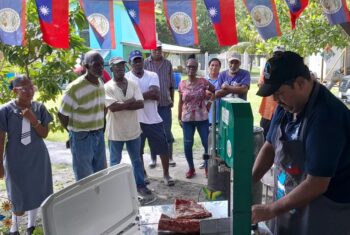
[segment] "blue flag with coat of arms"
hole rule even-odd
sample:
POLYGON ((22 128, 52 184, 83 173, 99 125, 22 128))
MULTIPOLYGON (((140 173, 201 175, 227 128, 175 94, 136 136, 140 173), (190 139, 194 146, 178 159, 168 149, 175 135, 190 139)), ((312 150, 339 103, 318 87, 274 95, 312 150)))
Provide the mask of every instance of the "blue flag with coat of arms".
POLYGON ((0 0, 0 43, 11 45, 15 45, 20 46, 25 44, 25 26, 26 22, 25 20, 26 4, 26 0, 0 0))

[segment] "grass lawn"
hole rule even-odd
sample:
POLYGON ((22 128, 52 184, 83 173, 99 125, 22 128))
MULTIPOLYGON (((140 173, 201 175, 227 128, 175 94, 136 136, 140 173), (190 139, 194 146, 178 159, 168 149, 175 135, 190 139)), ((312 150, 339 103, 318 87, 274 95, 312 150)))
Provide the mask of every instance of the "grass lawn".
MULTIPOLYGON (((179 96, 177 91, 175 91, 175 103, 172 114, 173 118, 172 132, 174 136, 175 140, 174 148, 174 152, 183 152, 183 137, 182 130, 177 121, 178 120, 177 115, 177 110, 178 98, 179 96)), ((253 83, 249 91, 248 95, 248 99, 251 103, 253 113, 254 117, 254 125, 258 125, 260 118, 258 111, 259 106, 261 98, 255 95, 257 90, 257 84, 253 83)), ((56 141, 63 142, 67 140, 67 133, 58 131, 54 133, 50 132, 47 139, 51 141, 56 141)), ((199 136, 196 132, 195 139, 194 150, 201 150, 201 145, 199 136)), ((58 106, 62 97, 58 97, 56 102, 50 102, 46 103, 47 108, 58 106)))

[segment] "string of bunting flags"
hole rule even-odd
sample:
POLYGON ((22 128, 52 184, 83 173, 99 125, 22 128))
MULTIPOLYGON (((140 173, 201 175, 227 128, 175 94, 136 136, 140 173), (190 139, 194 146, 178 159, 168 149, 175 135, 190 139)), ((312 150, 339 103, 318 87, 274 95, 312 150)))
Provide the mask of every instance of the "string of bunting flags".
MULTIPOLYGON (((68 20, 69 8, 69 0, 35 0, 42 34, 42 39, 49 45, 56 48, 69 48, 69 24, 68 20)), ((198 45, 198 32, 196 18, 196 0, 162 0, 165 14, 169 28, 177 44, 183 46, 198 45)), ((80 5, 99 44, 102 49, 116 49, 116 37, 114 27, 114 0, 108 0, 98 1, 94 0, 79 0, 80 5)), ((25 46, 25 31, 26 21, 25 17, 26 7, 26 0, 0 0, 0 42, 9 45, 25 46)), ((155 0, 121 0, 134 27, 143 48, 153 50, 156 46, 155 0)), ((217 36, 218 43, 222 46, 228 46, 237 44, 238 40, 236 27, 235 8, 234 0, 203 0, 217 36)), ((274 0, 242 0, 251 16, 259 34, 265 40, 281 35, 279 21, 274 0)), ((320 5, 330 25, 340 24, 350 21, 350 16, 345 0, 320 0, 320 5)), ((289 9, 291 26, 294 30, 297 20, 308 5, 308 0, 285 0, 289 9)))

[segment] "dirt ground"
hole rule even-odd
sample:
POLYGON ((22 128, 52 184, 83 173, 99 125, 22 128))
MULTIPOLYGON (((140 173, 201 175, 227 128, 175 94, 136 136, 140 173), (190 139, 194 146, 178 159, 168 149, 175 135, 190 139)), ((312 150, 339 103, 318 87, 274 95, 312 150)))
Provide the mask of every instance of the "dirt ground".
MULTIPOLYGON (((205 185, 203 184, 184 181, 177 179, 174 175, 175 181, 175 186, 166 186, 162 181, 162 177, 156 177, 150 176, 150 183, 148 186, 152 191, 153 196, 155 196, 155 200, 150 201, 146 200, 142 201, 141 205, 157 205, 172 204, 175 198, 180 198, 191 199, 197 201, 206 201, 202 190, 205 185)), ((53 164, 53 173, 54 191, 56 192, 74 183, 75 181, 74 176, 72 172, 72 166, 68 164, 53 164)), ((203 177, 199 175, 195 177, 203 177)))

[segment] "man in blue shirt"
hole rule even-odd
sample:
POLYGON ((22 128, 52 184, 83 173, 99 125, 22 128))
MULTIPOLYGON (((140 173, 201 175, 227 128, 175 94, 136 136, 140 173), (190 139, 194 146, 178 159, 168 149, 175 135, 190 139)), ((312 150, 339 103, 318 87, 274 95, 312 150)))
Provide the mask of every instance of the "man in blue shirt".
POLYGON ((260 151, 253 167, 253 181, 258 182, 274 163, 274 176, 275 188, 274 203, 252 206, 252 223, 273 219, 271 229, 275 235, 293 235, 350 234, 350 111, 345 105, 323 86, 310 78, 310 71, 303 61, 302 57, 293 52, 287 51, 280 57, 273 57, 267 61, 264 72, 265 82, 259 89, 257 94, 264 97, 272 95, 277 102, 278 106, 273 117, 266 141, 260 151))
POLYGON ((229 69, 224 71, 219 74, 218 81, 218 85, 221 89, 216 92, 216 97, 229 97, 231 96, 238 97, 245 100, 247 99, 247 95, 250 85, 251 80, 250 75, 248 71, 240 68, 241 62, 240 55, 233 53, 228 59, 229 69))

